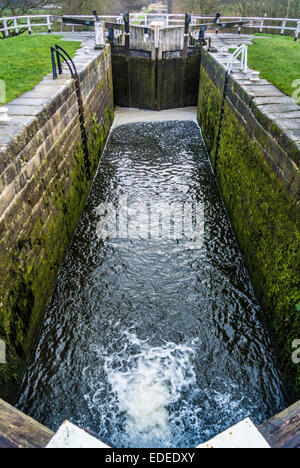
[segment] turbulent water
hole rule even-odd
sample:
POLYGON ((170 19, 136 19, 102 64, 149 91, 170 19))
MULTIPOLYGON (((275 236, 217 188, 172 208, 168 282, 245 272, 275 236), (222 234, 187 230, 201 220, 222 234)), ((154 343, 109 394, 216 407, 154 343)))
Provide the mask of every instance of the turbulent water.
POLYGON ((38 345, 32 356, 19 401, 20 408, 54 430, 66 419, 97 433, 114 447, 194 447, 249 415, 258 424, 284 407, 283 388, 267 331, 261 321, 261 312, 215 183, 199 128, 190 121, 123 125, 112 132, 89 197, 48 309, 38 345))

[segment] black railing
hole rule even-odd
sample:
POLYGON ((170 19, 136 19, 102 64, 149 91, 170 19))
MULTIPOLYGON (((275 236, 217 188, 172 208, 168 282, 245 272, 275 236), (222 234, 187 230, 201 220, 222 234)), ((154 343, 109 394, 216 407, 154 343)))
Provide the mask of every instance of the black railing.
POLYGON ((52 71, 54 80, 58 78, 58 75, 63 73, 62 66, 62 62, 66 63, 68 67, 75 84, 76 93, 79 112, 79 117, 81 133, 84 156, 85 171, 88 180, 92 179, 91 178, 90 163, 89 159, 88 140, 86 128, 82 95, 80 82, 80 78, 76 67, 74 62, 68 53, 59 45, 54 45, 56 46, 51 48, 52 71))

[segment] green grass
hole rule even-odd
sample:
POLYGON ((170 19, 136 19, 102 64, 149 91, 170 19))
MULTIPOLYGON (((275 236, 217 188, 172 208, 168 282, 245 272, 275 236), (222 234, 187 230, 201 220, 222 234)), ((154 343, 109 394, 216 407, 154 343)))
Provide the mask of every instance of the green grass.
POLYGON ((290 37, 274 36, 264 35, 266 38, 254 38, 253 43, 249 48, 249 60, 248 58, 249 67, 260 72, 262 78, 266 79, 272 83, 285 94, 292 95, 295 90, 292 86, 293 82, 297 79, 300 79, 300 43, 294 41, 294 38, 290 37))
POLYGON ((46 75, 51 72, 51 64, 50 47, 56 44, 61 45, 72 57, 80 46, 80 42, 71 42, 63 41, 60 35, 38 36, 21 35, 0 41, 0 54, 1 60, 0 75, 0 79, 5 81, 6 85, 6 103, 7 103, 35 87, 41 80, 46 75))

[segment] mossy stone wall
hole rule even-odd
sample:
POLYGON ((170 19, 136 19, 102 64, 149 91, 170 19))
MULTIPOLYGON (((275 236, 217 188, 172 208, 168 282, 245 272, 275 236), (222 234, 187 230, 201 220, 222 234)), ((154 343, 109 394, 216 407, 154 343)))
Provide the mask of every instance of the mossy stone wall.
MULTIPOLYGON (((1 147, 0 188, 0 339, 5 341, 7 348, 7 364, 0 364, 0 397, 13 403, 24 372, 27 360, 43 317, 46 306, 54 287, 57 276, 78 221, 92 182, 86 177, 78 112, 74 83, 70 81, 43 110, 23 132, 11 141, 8 147, 1 147)), ((89 139, 89 159, 92 175, 94 175, 113 120, 113 96, 110 48, 106 47, 80 74, 87 130, 89 139)))
MULTIPOLYGON (((300 366, 292 363, 292 344, 295 339, 300 339, 300 312, 297 306, 300 302, 299 272, 300 268, 300 210, 299 195, 300 181, 299 166, 300 156, 298 148, 287 139, 280 129, 275 127, 256 106, 251 97, 245 93, 234 79, 230 78, 228 94, 225 105, 225 113, 222 127, 216 174, 220 189, 237 238, 249 269, 255 290, 273 332, 274 340, 278 353, 281 367, 290 390, 292 399, 300 397, 300 366)), ((216 146, 225 74, 225 71, 210 54, 203 52, 201 68, 198 110, 198 118, 213 166, 215 162, 216 146)))

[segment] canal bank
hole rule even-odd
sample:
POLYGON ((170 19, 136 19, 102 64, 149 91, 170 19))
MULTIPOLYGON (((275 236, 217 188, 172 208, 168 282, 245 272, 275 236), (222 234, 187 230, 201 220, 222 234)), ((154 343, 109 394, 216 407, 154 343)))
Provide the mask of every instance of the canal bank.
MULTIPOLYGON (((16 365, 17 361, 21 358, 24 364, 24 349, 27 354, 31 346, 32 342, 32 334, 27 340, 26 348, 18 347, 16 355, 11 354, 13 343, 16 343, 16 346, 25 339, 22 336, 23 332, 25 336, 30 325, 25 321, 29 319, 31 312, 33 309, 33 304, 38 304, 34 301, 40 297, 34 295, 33 302, 28 300, 28 296, 24 297, 22 296, 24 289, 24 282, 23 280, 16 284, 13 281, 12 285, 12 289, 5 292, 8 293, 9 300, 13 299, 15 291, 17 292, 18 296, 17 305, 14 309, 15 313, 15 317, 9 314, 6 314, 6 310, 11 310, 6 306, 3 308, 2 317, 9 317, 2 321, 7 327, 10 320, 12 320, 12 325, 16 323, 15 320, 16 315, 18 319, 17 325, 18 329, 18 336, 14 331, 9 335, 11 340, 12 345, 8 341, 8 355, 10 362, 16 365), (22 314, 25 315, 25 320, 23 324, 23 321, 22 314), (16 341, 16 336, 19 338, 16 341)), ((296 372, 297 368, 296 366, 291 364, 290 354, 288 354, 288 346, 290 346, 290 341, 293 333, 295 333, 297 339, 297 332, 299 331, 299 327, 297 324, 297 320, 299 316, 292 311, 290 316, 286 316, 284 312, 283 317, 280 316, 280 321, 275 322, 276 317, 280 315, 280 313, 275 313, 270 316, 270 322, 279 323, 280 327, 280 332, 282 336, 280 339, 279 343, 283 343, 284 349, 284 354, 282 358, 283 370, 286 366, 286 372, 289 376, 292 386, 293 384, 292 378, 293 379, 296 372), (292 329, 289 328, 289 324, 292 324, 292 329), (284 343, 285 338, 288 337, 287 341, 284 343)), ((202 104, 204 104, 200 108, 200 113, 202 108, 204 113, 208 114, 207 121, 210 121, 212 125, 205 125, 205 118, 202 122, 204 136, 208 149, 211 150, 209 143, 209 136, 211 131, 213 141, 216 137, 216 124, 212 120, 211 114, 213 114, 216 120, 218 116, 220 108, 220 102, 216 101, 216 105, 210 103, 212 98, 212 100, 221 93, 222 89, 222 80, 216 80, 216 90, 211 99, 211 95, 205 88, 204 94, 207 97, 202 104), (210 105, 212 109, 214 109, 212 113, 207 112, 207 109, 210 105)), ((19 260, 22 256, 18 256, 20 251, 26 255, 32 249, 30 248, 31 244, 26 243, 14 244, 14 259, 15 263, 12 268, 12 269, 7 270, 12 273, 14 279, 19 272, 23 275, 22 270, 24 262, 19 260)), ((298 278, 296 269, 294 268, 295 264, 297 267, 297 243, 296 245, 296 250, 294 250, 294 261, 288 260, 287 272, 285 277, 287 281, 283 284, 287 284, 291 277, 291 284, 295 284, 298 278)), ((11 123, 10 127, 12 134, 13 132, 12 128, 15 124, 16 130, 14 137, 16 138, 13 144, 17 146, 17 139, 16 134, 20 131, 21 127, 21 123, 24 123, 24 110, 21 112, 16 103, 14 111, 16 114, 21 113, 22 117, 21 119, 19 116, 18 129, 16 124, 18 119, 16 117, 15 122, 11 123)), ((285 172, 286 178, 290 183, 286 184, 288 192, 293 193, 290 191, 294 189, 297 182, 298 173, 297 170, 289 175, 289 173, 285 172)), ((279 306, 277 303, 280 297, 283 298, 283 295, 280 295, 277 290, 281 289, 276 282, 277 288, 274 295, 274 288, 271 293, 267 293, 274 298, 272 304, 278 309, 275 309, 279 311, 279 306)), ((271 182, 268 182, 269 186, 275 187, 276 196, 277 201, 281 193, 284 194, 284 192, 282 192, 277 188, 282 185, 278 184, 277 179, 270 177, 271 182)), ((17 378, 17 374, 13 371, 17 368, 15 367, 7 367, 8 371, 7 375, 15 388, 16 387, 15 379, 17 378)), ((266 104, 268 99, 272 99, 279 103, 284 104, 284 100, 282 95, 276 95, 267 97, 265 96, 261 97, 262 101, 266 104)), ((107 84, 100 83, 96 90, 105 94, 109 92, 108 89, 112 90, 108 80, 107 84)), ((42 302, 39 303, 37 307, 39 311, 40 317, 42 317, 45 307, 46 300, 46 296, 43 296, 42 302)), ((47 294, 47 298, 49 295, 50 289, 52 290, 57 274, 53 272, 52 277, 48 276, 47 280, 47 284, 52 284, 47 294)), ((33 245, 37 254, 42 256, 44 251, 43 248, 44 244, 37 243, 33 245)), ((276 261, 275 270, 279 271, 282 265, 285 270, 284 256, 281 256, 279 262, 276 261)), ((32 268, 33 269, 26 270, 26 272, 29 276, 30 282, 36 275, 36 270, 32 268)), ((260 251, 264 252, 267 251, 268 246, 264 243, 259 250, 259 251, 255 251, 255 255, 259 256, 258 252, 260 251), (263 247, 265 250, 261 250, 263 247)), ((83 69, 86 64, 87 57, 82 55, 78 62, 82 64, 83 69)), ((100 105, 102 113, 103 107, 101 107, 102 99, 98 100, 93 100, 98 111, 100 105)), ((297 143, 296 146, 292 144, 289 148, 291 148, 291 154, 297 155, 297 143)), ((285 155, 283 160, 286 164, 287 171, 290 166, 287 166, 291 159, 291 157, 285 155)), ((296 219, 295 223, 296 229, 293 228, 294 236, 298 240, 297 233, 299 233, 297 221, 296 219)), ((251 183, 255 189, 255 187, 259 180, 259 179, 254 176, 253 175, 251 183)), ((284 240, 282 236, 280 239, 282 243, 279 243, 278 250, 284 250, 284 240)), ((285 139, 285 133, 289 134, 291 130, 287 129, 281 134, 281 141, 285 139)), ((276 129, 271 125, 272 129, 271 129, 265 133, 270 134, 274 140, 272 132, 276 133, 276 129)), ((246 149, 252 148, 252 144, 247 142, 247 145, 243 144, 242 148, 246 149)), ((25 117, 28 112, 37 111, 41 109, 25 109, 25 117)), ((264 200, 264 207, 268 205, 269 201, 269 197, 265 196, 264 200)), ((63 218, 67 214, 65 210, 65 204, 61 208, 63 218)), ((291 297, 296 297, 295 304, 297 300, 297 291, 295 287, 294 289, 295 293, 291 293, 291 297)), ((55 251, 55 247, 58 237, 60 240, 60 234, 55 238, 56 240, 51 248, 55 251)), ((83 203, 86 195, 85 193, 80 196, 80 203, 83 203)), ((272 219, 276 225, 276 215, 275 210, 272 209, 272 213, 275 213, 272 219)), ((95 82, 92 82, 89 86, 91 92, 95 86, 95 82)), ((3 237, 7 233, 6 226, 5 224, 2 233, 3 237)), ((203 80, 202 85, 205 87, 205 82, 207 82, 208 89, 210 84, 208 80, 203 80)), ((106 126, 105 135, 107 134, 111 119, 106 122, 110 122, 106 126)), ((102 149, 104 145, 105 136, 100 140, 102 141, 100 148, 102 149)), ((40 269, 41 278, 45 278, 44 271, 40 269)), ((40 281, 39 285, 41 291, 41 292, 39 290, 38 294, 42 293, 44 290, 40 285, 42 284, 40 281)), ((212 82, 218 75, 213 73, 211 79, 212 82)), ((65 77, 61 82, 62 85, 65 85, 67 79, 65 77)), ((225 152, 223 148, 222 155, 220 160, 225 158, 225 152)), ((61 252, 61 259, 63 258, 65 250, 66 244, 63 248, 64 252, 61 252)), ((3 145, 7 144, 7 139, 3 138, 2 141, 3 145)), ((263 276, 266 285, 269 286, 266 276, 263 276)), ((243 212, 243 214, 245 220, 243 223, 247 224, 247 218, 243 212)), ((272 227, 269 219, 268 221, 270 229, 274 229, 272 223, 272 227)), ((93 75, 96 80, 97 79, 99 71, 93 75)), ((77 215, 72 220, 74 223, 74 228, 77 223, 75 219, 77 215)), ((35 268, 39 269, 41 264, 35 264, 35 268)), ((55 270, 57 273, 59 265, 55 264, 55 270)), ((95 127, 94 132, 95 136, 99 135, 95 127)), ((238 235, 237 236, 243 249, 243 244, 238 235)), ((245 255, 247 262, 251 254, 245 255)), ((270 262, 267 267, 271 270, 272 265, 270 262)), ((81 175, 84 174, 84 169, 81 163, 81 170, 83 171, 81 175)), ((14 207, 19 213, 20 206, 14 207)), ((233 151, 238 151, 238 147, 234 147, 233 151)), ((297 202, 293 202, 292 206, 297 206, 297 202)), ((55 185, 54 194, 58 187, 58 185, 55 185)), ((250 197, 248 188, 247 196, 246 199, 250 197)), ((231 198, 235 196, 236 190, 231 196, 231 198)), ((54 126, 56 126, 60 119, 58 119, 57 123, 53 123, 54 126)), ((4 154, 7 149, 2 147, 4 154)), ((256 263, 260 268, 262 263, 256 263)), ((4 185, 5 190, 9 185, 7 182, 7 186, 4 185)), ((264 290, 260 294, 267 294, 264 290)), ((5 250, 7 245, 2 244, 5 250)), ((228 202, 226 202, 226 196, 224 196, 226 204, 228 205, 228 202)), ((222 161, 220 168, 225 163, 222 161)), ((256 123, 253 127, 253 129, 256 129, 256 123)), ((231 142, 233 142, 235 138, 231 138, 231 142)), ((297 166, 297 162, 293 159, 293 161, 297 166)), ((94 124, 96 119, 92 118, 94 124)), ((27 118, 32 117, 31 113, 27 118)), ((238 139, 242 142, 242 137, 238 139)), ((279 346, 279 352, 281 352, 281 348, 279 346)), ((262 126, 262 120, 259 126, 262 126)), ((239 197, 236 203, 241 199, 239 197)), ((71 229, 69 234, 71 238, 71 229)), ((288 245, 294 245, 292 242, 288 245)), ((268 128, 266 125, 265 132, 268 128)), ((205 68, 205 64, 201 66, 205 68)), ((11 115, 15 115, 12 111, 11 115)), ((97 153, 97 157, 99 157, 99 153, 97 153)), ((214 164, 214 162, 212 154, 212 160, 214 164)), ((241 177, 242 175, 242 171, 240 171, 241 177)), ((251 213, 251 209, 249 209, 249 213, 251 213)), ((234 225, 234 217, 232 221, 234 225)), ((292 259, 292 255, 288 258, 292 259)), ((25 280, 28 277, 24 276, 25 280)), ((104 106, 104 112, 105 108, 108 106, 104 106)), ((289 236, 287 240, 289 243, 289 236)), ((111 107, 111 100, 110 103, 110 109, 111 107)), ((232 133, 235 135, 234 130, 232 133)), ((110 100, 111 98, 111 92, 110 94, 110 100)), ((251 100, 248 102, 254 102, 251 100)), ((89 133, 90 136, 93 133, 89 133)), ((5 197, 3 197, 2 200, 3 201, 5 197)), ((282 200, 285 200, 284 196, 282 200)), ((76 208, 78 205, 76 202, 76 208)), ((27 206, 26 204, 21 206, 27 206)), ((230 212, 229 208, 228 210, 229 214, 230 212)), ((281 214, 279 220, 279 222, 281 218, 281 214)), ((288 252, 290 249, 288 246, 288 252)), ((90 51, 91 55, 93 53, 90 51)), ((289 107, 291 104, 289 102, 289 107)), ((104 122, 101 120, 102 124, 104 122)), ((10 392, 10 397, 12 395, 10 392)), ((198 118, 201 119, 201 116, 198 118)), ((60 133, 60 130, 57 132, 60 133)), ((277 172, 280 174, 280 171, 277 172)), ((86 54, 86 50, 84 53, 86 54)), ((238 100, 235 102, 239 102, 238 100)), ((96 163, 94 167, 96 167, 96 163)), ((274 168, 276 167, 274 164, 274 168)), ((51 217, 53 218, 53 214, 51 217)), ((265 253, 262 255, 266 255, 265 253)), ((286 286, 284 289, 286 290, 286 286)), ((282 309, 283 311, 286 309, 282 309)), ((19 375, 21 376, 21 372, 19 375)), ((201 83, 200 81, 200 87, 201 83)), ((294 167, 294 165, 291 166, 294 167)), ((220 175, 217 176, 220 177, 220 175)), ((248 267, 251 270, 252 269, 248 267)), ((7 303, 10 304, 10 302, 7 303)), ((13 325, 12 328, 13 331, 13 325)), ((6 329, 9 330, 9 328, 6 329)))
POLYGON ((286 407, 285 391, 267 329, 262 322, 262 314, 215 182, 199 127, 195 121, 178 121, 174 120, 119 125, 111 133, 85 207, 57 282, 55 291, 47 311, 38 345, 31 358, 21 391, 18 407, 54 431, 67 419, 96 433, 114 447, 165 448, 194 447, 250 416, 257 426, 286 407))
POLYGON ((274 334, 274 339, 280 358, 281 367, 287 380, 293 398, 300 395, 300 368, 292 360, 293 342, 298 339, 300 332, 300 314, 298 309, 300 301, 300 281, 299 277, 300 255, 300 176, 299 168, 300 158, 300 132, 299 107, 292 98, 285 96, 265 80, 251 82, 236 63, 228 84, 225 101, 223 97, 226 69, 230 56, 223 53, 224 44, 229 49, 232 42, 228 35, 225 40, 216 43, 219 52, 213 55, 203 51, 201 62, 198 119, 227 211, 250 273, 255 291, 274 334), (221 121, 221 112, 222 104, 224 113, 221 121))
POLYGON ((93 41, 84 40, 83 46, 76 54, 75 61, 79 73, 85 119, 84 127, 88 138, 88 156, 85 150, 79 115, 78 99, 74 82, 65 68, 63 75, 54 81, 50 75, 31 91, 7 104, 10 121, 0 123, 1 184, 0 189, 0 230, 1 242, 0 273, 0 338, 6 343, 6 364, 0 364, 1 396, 13 403, 23 377, 29 355, 44 316, 45 308, 51 294, 66 252, 77 224, 113 120, 113 98, 111 61, 109 45, 101 52, 93 50, 93 41))

